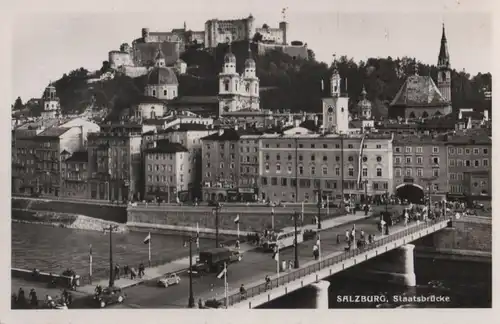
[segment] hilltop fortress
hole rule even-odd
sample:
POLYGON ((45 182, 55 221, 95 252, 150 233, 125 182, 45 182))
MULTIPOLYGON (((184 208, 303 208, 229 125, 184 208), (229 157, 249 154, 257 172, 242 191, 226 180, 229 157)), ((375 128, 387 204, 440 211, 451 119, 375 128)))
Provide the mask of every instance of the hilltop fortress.
POLYGON ((149 68, 154 65, 154 59, 159 47, 165 55, 166 65, 172 67, 179 73, 185 73, 186 64, 179 58, 187 46, 196 45, 214 49, 218 44, 246 40, 255 40, 258 44, 258 51, 261 55, 272 49, 278 49, 293 57, 308 58, 307 45, 288 45, 288 23, 284 20, 278 23, 278 28, 272 28, 265 24, 257 29, 254 24, 254 17, 250 14, 247 18, 231 20, 210 19, 205 22, 205 31, 196 31, 188 30, 185 22, 183 28, 173 29, 169 32, 152 32, 147 28, 143 28, 141 37, 133 41, 131 46, 127 44, 122 44, 119 50, 114 50, 109 52, 108 60, 111 68, 124 73, 130 76, 135 77, 146 74, 149 68))

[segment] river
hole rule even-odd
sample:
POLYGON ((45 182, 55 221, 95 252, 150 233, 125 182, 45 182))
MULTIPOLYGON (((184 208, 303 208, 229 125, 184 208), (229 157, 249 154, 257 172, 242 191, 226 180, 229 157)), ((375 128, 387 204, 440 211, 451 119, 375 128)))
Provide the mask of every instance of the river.
MULTIPOLYGON (((329 295, 329 308, 470 308, 492 308, 492 263, 485 263, 439 260, 416 257, 415 262, 415 270, 417 281, 417 287, 407 288, 401 286, 385 283, 377 283, 372 281, 356 279, 349 275, 349 271, 329 278, 330 285, 328 289, 329 295), (395 303, 392 296, 450 296, 449 303, 433 303, 429 302, 421 303, 395 303), (337 300, 343 296, 351 296, 353 295, 363 296, 378 295, 383 295, 387 297, 388 303, 342 303, 337 300)), ((271 309, 302 308, 310 308, 311 300, 315 297, 312 289, 304 288, 260 307, 271 309)))
MULTIPOLYGON (((94 273, 101 269, 109 269, 109 235, 102 232, 77 230, 33 224, 12 223, 12 267, 27 269, 37 268, 43 271, 50 271, 58 274, 68 268, 74 269, 78 273, 88 273, 89 265, 89 245, 92 244, 93 265, 94 273)), ((113 253, 114 261, 122 266, 127 265, 137 267, 140 262, 147 264, 148 260, 148 245, 142 243, 148 233, 130 232, 122 234, 113 233, 113 253)), ((188 255, 188 249, 184 247, 185 236, 165 235, 152 234, 151 245, 151 255, 152 261, 161 261, 165 263, 188 255)), ((209 239, 200 239, 200 248, 209 247, 215 243, 209 239)))

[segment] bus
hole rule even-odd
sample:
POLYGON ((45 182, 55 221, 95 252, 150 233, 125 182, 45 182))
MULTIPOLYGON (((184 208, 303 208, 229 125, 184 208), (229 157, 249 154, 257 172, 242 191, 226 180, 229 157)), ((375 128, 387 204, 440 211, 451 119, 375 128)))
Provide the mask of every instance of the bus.
MULTIPOLYGON (((281 249, 289 247, 294 246, 295 233, 293 227, 292 229, 285 229, 278 231, 269 231, 264 237, 262 243, 262 247, 266 250, 274 250, 274 249, 279 241, 279 249, 281 249)), ((297 229, 297 245, 303 242, 303 229, 297 229)))

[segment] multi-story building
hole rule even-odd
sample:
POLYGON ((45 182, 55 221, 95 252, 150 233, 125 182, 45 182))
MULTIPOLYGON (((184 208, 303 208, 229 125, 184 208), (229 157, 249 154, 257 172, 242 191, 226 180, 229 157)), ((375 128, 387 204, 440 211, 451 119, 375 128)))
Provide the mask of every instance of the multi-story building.
POLYGON ((480 196, 487 197, 492 197, 492 170, 491 166, 492 150, 492 142, 490 137, 482 131, 480 132, 466 133, 458 135, 448 135, 446 144, 448 164, 448 185, 447 189, 450 197, 460 197, 469 196, 476 197, 480 196))
POLYGON ((236 200, 238 195, 237 188, 238 188, 239 158, 238 144, 240 139, 240 135, 236 129, 219 129, 217 133, 202 138, 202 192, 204 201, 213 200, 223 201, 228 200, 236 200))
POLYGON ((239 140, 239 165, 238 178, 238 193, 241 199, 245 201, 254 201, 258 199, 260 181, 259 172, 259 151, 260 135, 242 135, 239 140))
POLYGON ((177 198, 183 201, 191 198, 191 191, 193 176, 193 172, 189 167, 190 153, 186 147, 178 143, 173 143, 168 140, 159 140, 151 142, 149 147, 144 150, 145 166, 145 182, 144 195, 145 199, 157 199, 164 200, 168 202, 175 202, 177 198))
POLYGON ((418 201, 428 195, 430 186, 431 197, 435 199, 441 199, 445 197, 448 190, 447 175, 447 162, 446 143, 445 136, 422 136, 400 135, 395 137, 393 145, 394 150, 393 154, 394 158, 394 191, 401 197, 410 201, 418 201))
POLYGON ((95 199, 115 201, 123 201, 127 200, 140 199, 142 167, 141 154, 141 143, 142 139, 141 134, 142 127, 139 124, 136 128, 118 124, 115 128, 108 124, 104 131, 99 133, 88 133, 88 164, 89 198, 95 199))
POLYGON ((62 197, 83 198, 88 198, 88 173, 87 169, 88 161, 88 151, 78 151, 71 154, 65 154, 66 159, 62 161, 62 197))
POLYGON ((366 135, 353 136, 308 134, 291 135, 265 134, 261 136, 260 151, 261 198, 272 201, 318 201, 319 191, 323 199, 342 200, 342 197, 357 200, 363 199, 365 195, 371 196, 384 194, 390 187, 392 175, 392 162, 390 158, 392 154, 392 141, 390 136, 366 135))

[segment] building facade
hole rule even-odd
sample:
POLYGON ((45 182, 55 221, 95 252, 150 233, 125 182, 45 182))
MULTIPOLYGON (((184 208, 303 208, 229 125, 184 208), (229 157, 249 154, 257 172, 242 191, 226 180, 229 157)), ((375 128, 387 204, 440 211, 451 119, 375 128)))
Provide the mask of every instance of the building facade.
POLYGON ((471 135, 461 135, 449 136, 446 144, 448 161, 448 191, 450 197, 462 197, 466 196, 477 197, 492 197, 492 191, 492 140, 485 134, 471 135))
POLYGON ((184 201, 190 199, 193 175, 192 171, 189 167, 189 163, 190 155, 186 147, 178 143, 173 143, 167 140, 153 141, 144 151, 145 179, 144 198, 148 200, 155 199, 159 199, 169 202, 184 201))
POLYGON ((401 197, 415 202, 419 201, 430 194, 433 199, 443 199, 448 191, 447 170, 447 157, 445 136, 422 136, 400 135, 395 137, 393 145, 394 149, 393 155, 394 159, 394 191, 401 197))
POLYGON ((88 198, 88 172, 87 168, 88 164, 88 151, 77 151, 68 156, 62 163, 62 197, 79 198, 88 198))
POLYGON ((325 131, 339 134, 347 132, 349 127, 349 114, 348 107, 349 99, 346 95, 341 93, 341 77, 337 68, 337 62, 334 60, 332 75, 330 81, 331 82, 330 97, 322 99, 323 127, 325 131))

